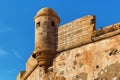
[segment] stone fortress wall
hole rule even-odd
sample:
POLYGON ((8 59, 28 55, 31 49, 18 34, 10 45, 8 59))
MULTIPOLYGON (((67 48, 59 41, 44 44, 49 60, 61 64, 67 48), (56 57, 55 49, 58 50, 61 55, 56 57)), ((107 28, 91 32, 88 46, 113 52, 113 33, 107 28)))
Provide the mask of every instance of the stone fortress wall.
POLYGON ((37 60, 32 57, 31 55, 26 64, 26 71, 21 71, 17 77, 17 80, 115 80, 120 79, 120 60, 119 62, 120 56, 120 23, 117 23, 98 30, 95 29, 96 25, 95 27, 95 16, 89 15, 87 16, 86 16, 66 24, 62 26, 58 27, 57 38, 57 50, 56 56, 53 60, 53 64, 48 68, 46 73, 41 72, 43 71, 41 67, 38 64, 37 60))
POLYGON ((87 43, 89 43, 93 41, 94 41, 112 36, 118 32, 119 34, 120 24, 120 23, 114 24, 115 25, 108 26, 104 28, 98 29, 100 30, 95 30, 95 16, 89 15, 87 16, 86 16, 71 22, 64 25, 58 28, 58 43, 57 47, 58 45, 57 51, 59 52, 70 49, 83 45, 87 43), (101 36, 102 34, 102 37, 100 37, 101 36), (98 37, 100 38, 98 39, 98 38, 98 37), (115 33, 114 32, 115 30, 115 33))
POLYGON ((77 47, 81 45, 90 41, 91 39, 91 34, 92 36, 94 29, 95 31, 95 16, 89 15, 87 16, 86 16, 82 18, 76 20, 66 24, 58 28, 58 48, 57 50, 58 52, 61 51, 73 48, 73 47, 77 47))

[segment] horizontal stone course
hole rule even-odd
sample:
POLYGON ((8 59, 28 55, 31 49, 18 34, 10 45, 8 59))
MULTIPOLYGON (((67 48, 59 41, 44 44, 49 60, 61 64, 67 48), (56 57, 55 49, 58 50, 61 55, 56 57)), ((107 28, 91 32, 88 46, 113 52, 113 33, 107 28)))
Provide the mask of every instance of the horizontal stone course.
POLYGON ((58 43, 57 47, 58 45, 57 51, 59 52, 63 50, 69 49, 75 47, 77 46, 75 45, 79 45, 83 44, 78 42, 81 42, 85 40, 81 38, 85 38, 83 37, 86 36, 86 35, 91 37, 87 37, 88 39, 91 38, 93 32, 95 28, 93 27, 95 27, 95 23, 92 22, 92 20, 95 20, 95 16, 89 15, 84 17, 83 17, 67 24, 63 25, 64 26, 59 27, 58 34, 58 43), (75 46, 71 46, 70 43, 73 43, 74 45, 75 46))

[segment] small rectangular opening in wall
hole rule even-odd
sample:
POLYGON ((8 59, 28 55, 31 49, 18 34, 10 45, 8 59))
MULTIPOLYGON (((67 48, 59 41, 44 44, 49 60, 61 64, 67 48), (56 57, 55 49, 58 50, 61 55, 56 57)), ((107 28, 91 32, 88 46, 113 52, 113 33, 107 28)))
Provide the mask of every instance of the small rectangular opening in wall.
POLYGON ((51 24, 54 28, 55 25, 55 22, 52 21, 51 24))
POLYGON ((40 22, 39 21, 36 25, 38 28, 40 26, 40 22))

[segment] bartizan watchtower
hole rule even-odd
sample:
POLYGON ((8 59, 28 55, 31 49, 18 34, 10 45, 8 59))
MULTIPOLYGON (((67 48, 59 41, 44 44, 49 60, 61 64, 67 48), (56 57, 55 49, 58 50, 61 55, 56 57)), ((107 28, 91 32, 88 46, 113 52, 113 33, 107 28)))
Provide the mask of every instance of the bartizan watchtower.
POLYGON ((48 68, 51 64, 54 57, 56 53, 56 49, 57 45, 56 47, 57 41, 57 34, 56 34, 58 30, 59 22, 60 24, 60 19, 56 13, 57 12, 55 12, 50 8, 44 8, 39 11, 38 12, 35 17, 34 19, 35 21, 35 48, 33 53, 33 57, 36 59, 37 59, 38 62, 40 67, 43 67, 44 69, 48 68))

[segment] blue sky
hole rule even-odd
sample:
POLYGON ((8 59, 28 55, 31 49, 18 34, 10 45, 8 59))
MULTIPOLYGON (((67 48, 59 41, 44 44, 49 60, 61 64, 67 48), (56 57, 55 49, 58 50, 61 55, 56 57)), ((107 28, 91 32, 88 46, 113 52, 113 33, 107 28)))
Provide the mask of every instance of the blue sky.
POLYGON ((62 25, 76 19, 86 15, 91 14, 96 15, 97 25, 97 29, 100 27, 102 27, 119 22, 120 22, 120 0, 76 0, 0 0, 0 80, 16 80, 16 76, 17 76, 19 71, 24 70, 25 70, 25 65, 27 60, 32 53, 32 52, 34 49, 34 24, 33 17, 34 17, 38 10, 44 7, 48 7, 52 8, 57 12, 61 19, 61 21, 60 25, 62 25))

